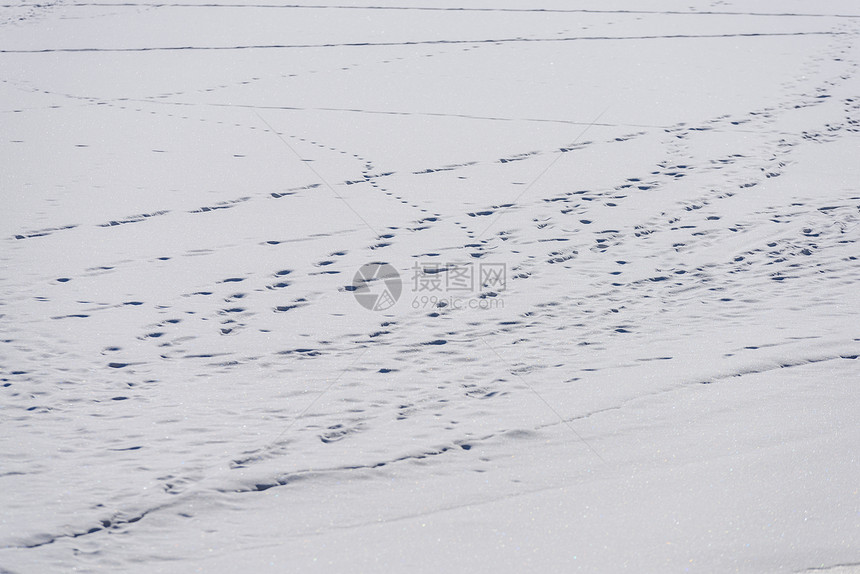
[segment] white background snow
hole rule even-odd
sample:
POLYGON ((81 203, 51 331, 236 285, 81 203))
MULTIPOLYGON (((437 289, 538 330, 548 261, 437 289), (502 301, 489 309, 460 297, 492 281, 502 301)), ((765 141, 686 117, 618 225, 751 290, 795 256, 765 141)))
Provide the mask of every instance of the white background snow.
POLYGON ((727 1, 395 0, 291 5, 199 2, 5 2, 0 14, 0 573, 85 572, 857 572, 860 568, 860 242, 860 5, 853 1, 727 1), (503 264, 505 287, 476 284, 463 307, 427 305, 413 283, 414 266, 503 264), (358 305, 351 288, 356 270, 368 262, 390 262, 403 278, 403 293, 394 308, 373 312, 358 305))

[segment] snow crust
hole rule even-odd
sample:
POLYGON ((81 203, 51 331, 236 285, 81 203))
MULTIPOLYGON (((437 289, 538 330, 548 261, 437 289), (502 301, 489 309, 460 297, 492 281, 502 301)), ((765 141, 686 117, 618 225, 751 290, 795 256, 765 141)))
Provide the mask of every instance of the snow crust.
POLYGON ((860 6, 850 1, 562 1, 486 0, 261 3, 10 1, 0 12, 0 572, 709 572, 860 572, 860 242, 860 6), (401 276, 402 292, 394 307, 374 312, 356 301, 355 272, 374 261, 391 264, 401 276), (454 268, 504 268, 504 284, 477 283, 467 292, 419 290, 416 267, 450 279, 454 268))

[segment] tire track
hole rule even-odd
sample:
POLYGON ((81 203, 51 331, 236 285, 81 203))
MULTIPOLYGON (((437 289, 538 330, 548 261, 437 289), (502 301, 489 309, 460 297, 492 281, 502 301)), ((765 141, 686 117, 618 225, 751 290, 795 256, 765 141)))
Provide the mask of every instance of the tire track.
POLYGON ((301 44, 256 44, 225 46, 170 46, 128 47, 98 47, 15 49, 0 49, 0 54, 88 53, 156 52, 169 51, 224 51, 310 49, 416 46, 428 45, 497 44, 536 43, 564 43, 584 41, 632 41, 755 38, 799 37, 810 36, 839 36, 850 35, 849 32, 824 30, 820 31, 696 34, 605 36, 554 37, 540 38, 503 38, 418 40, 397 42, 364 42, 301 44))

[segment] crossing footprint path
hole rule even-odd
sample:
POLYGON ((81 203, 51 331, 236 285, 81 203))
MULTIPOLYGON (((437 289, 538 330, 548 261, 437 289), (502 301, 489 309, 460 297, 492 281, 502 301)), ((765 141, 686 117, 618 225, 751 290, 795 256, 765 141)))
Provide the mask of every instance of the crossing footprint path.
MULTIPOLYGON (((0 61, 3 93, 18 94, 2 118, 13 117, 1 143, 18 158, 50 148, 69 162, 69 179, 21 167, 13 181, 34 194, 3 222, 3 264, 11 271, 0 280, 0 391, 4 424, 15 430, 4 439, 1 479, 30 493, 7 510, 24 527, 0 531, 0 553, 16 565, 34 556, 62 569, 79 560, 91 567, 105 565, 121 539, 131 557, 145 556, 158 533, 255 508, 267 491, 304 507, 314 494, 358 480, 372 490, 399 481, 440 480, 460 483, 445 504, 479 503, 576 481, 580 474, 521 472, 512 459, 538 460, 543 448, 563 453, 586 473, 612 473, 624 466, 615 430, 655 405, 688 399, 755 374, 856 368, 860 345, 855 319, 860 193, 851 181, 860 117, 855 19, 813 16, 831 31, 754 107, 638 121, 538 109, 519 103, 475 109, 407 105, 415 95, 395 80, 420 61, 495 63, 515 42, 504 41, 398 44, 364 56, 345 46, 318 66, 295 58, 270 70, 225 68, 215 79, 192 77, 164 90, 78 92, 49 76, 16 72, 0 61), (355 301, 354 274, 369 261, 391 263, 401 275, 404 293, 392 309, 368 312, 355 301), (419 290, 416 274, 436 276, 444 286, 458 268, 502 264, 505 284, 477 283, 462 296, 419 290), (357 101, 308 97, 280 106, 273 92, 340 81, 357 101), (359 96, 362 73, 391 86, 390 101, 380 93, 373 107, 359 96), (76 128, 47 146, 35 130, 60 118, 76 128), (57 500, 50 510, 33 510, 32 500, 57 500), (461 134, 438 146, 428 134, 461 134)), ((554 19, 587 14, 597 36, 613 25, 631 26, 629 36, 645 36, 635 18, 690 18, 670 11, 556 10, 554 19)), ((4 7, 0 29, 51 18, 58 5, 4 7)), ((552 74, 512 78, 520 90, 535 82, 553 90, 552 74)), ((535 11, 498 9, 476 11, 507 19, 535 11)), ((384 511, 386 521, 418 512, 409 505, 384 511)), ((579 27, 560 21, 553 35, 570 38, 579 27)), ((549 37, 545 30, 528 29, 521 39, 549 37)), ((122 15, 125 4, 92 7, 122 15)), ((158 558, 177 558, 175 551, 159 546, 158 558)), ((732 10, 715 2, 703 14, 732 10)), ((212 526, 213 537, 226 537, 226 527, 212 526)), ((154 11, 171 6, 134 4, 154 11)))

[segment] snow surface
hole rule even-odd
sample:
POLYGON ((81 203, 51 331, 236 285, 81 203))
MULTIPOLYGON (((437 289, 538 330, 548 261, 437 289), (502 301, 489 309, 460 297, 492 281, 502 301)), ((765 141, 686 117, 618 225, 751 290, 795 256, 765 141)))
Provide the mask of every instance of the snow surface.
POLYGON ((666 572, 860 572, 860 160, 860 5, 850 0, 653 1, 399 0, 298 4, 9 1, 0 8, 0 572, 666 572), (413 268, 461 268, 468 263, 505 266, 505 285, 477 285, 463 300, 415 289, 413 268), (354 298, 353 275, 370 262, 390 262, 403 278, 403 293, 392 309, 367 311, 354 298), (451 304, 434 307, 428 295, 444 296, 451 304))

